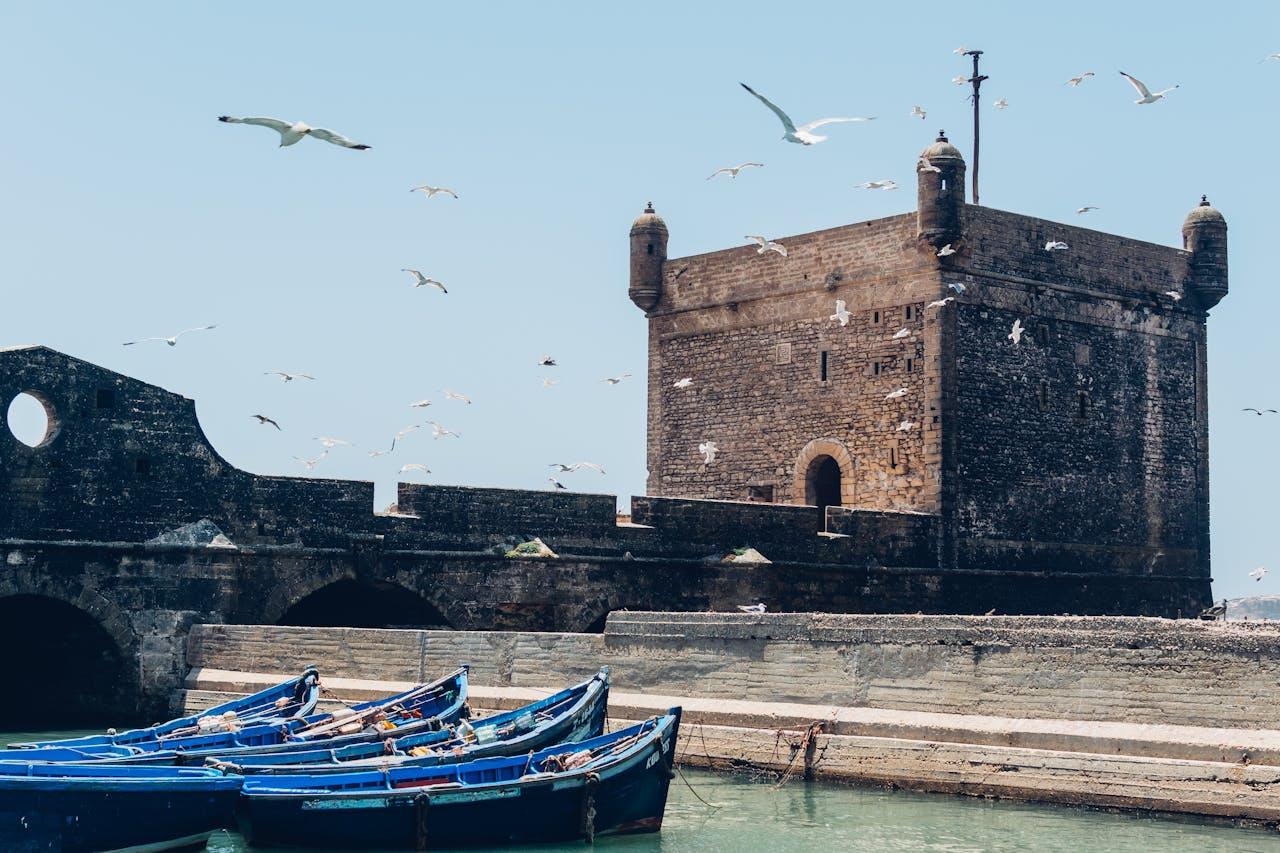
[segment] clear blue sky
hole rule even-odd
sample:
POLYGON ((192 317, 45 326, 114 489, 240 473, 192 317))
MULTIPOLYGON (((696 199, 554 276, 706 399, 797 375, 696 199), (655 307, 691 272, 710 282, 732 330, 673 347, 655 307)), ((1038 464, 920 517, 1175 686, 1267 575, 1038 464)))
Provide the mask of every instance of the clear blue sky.
POLYGON ((1231 223, 1231 293, 1209 319, 1214 569, 1217 596, 1280 591, 1280 561, 1274 501, 1280 419, 1240 414, 1241 406, 1280 407, 1280 335, 1276 335, 1274 148, 1280 135, 1280 62, 1258 62, 1280 48, 1279 7, 1256 4, 1078 2, 1060 5, 920 3, 682 4, 4 4, 0 9, 0 75, 5 81, 5 130, 0 136, 0 279, 4 284, 0 344, 39 342, 196 398, 203 427, 226 458, 252 472, 303 474, 291 455, 316 455, 315 435, 346 437, 359 447, 332 451, 316 475, 376 480, 380 505, 390 502, 401 463, 427 462, 435 482, 546 488, 547 462, 596 460, 610 472, 568 475, 571 488, 628 495, 643 492, 645 320, 626 297, 627 227, 650 198, 669 223, 673 256, 732 246, 746 233, 786 235, 913 209, 914 157, 942 126, 967 154, 971 145, 966 92, 949 81, 968 66, 951 51, 961 43, 986 50, 984 96, 1008 98, 1009 109, 984 113, 983 203, 1065 221, 1079 204, 1101 205, 1090 226, 1175 245, 1183 216, 1205 191, 1231 223), (745 80, 803 120, 830 115, 878 115, 876 123, 831 127, 829 142, 807 149, 781 142, 778 123, 736 85, 745 80), (356 153, 310 140, 279 150, 272 131, 216 123, 219 113, 306 119, 374 146, 356 153), (464 436, 438 442, 418 432, 395 455, 372 460, 365 453, 424 415, 407 404, 425 396, 435 403, 426 413, 464 436), (168 347, 121 347, 122 341, 209 323, 221 328, 168 347), (1118 68, 1159 87, 1181 84, 1166 102, 1138 108, 1118 68), (705 182, 712 169, 750 158, 768 165, 735 181, 705 182), (450 295, 414 289, 400 267, 417 267, 449 284, 450 295), (427 199, 407 188, 426 181, 456 187, 462 199, 427 199), (905 185, 897 194, 856 191, 852 184, 888 176, 905 185), (320 381, 282 385, 262 370, 313 372, 320 381), (443 400, 444 386, 473 396, 471 407, 443 400), (258 411, 279 419, 281 434, 249 420, 258 411), (1088 69, 1099 75, 1073 91, 1062 82, 1088 69), (1277 570, 1260 584, 1244 577, 1257 564, 1277 570), (614 388, 598 380, 624 371, 636 378, 614 388), (549 371, 534 364, 545 351, 561 362, 549 371), (914 103, 927 107, 927 122, 907 116, 914 103), (544 391, 540 374, 563 381, 544 391))

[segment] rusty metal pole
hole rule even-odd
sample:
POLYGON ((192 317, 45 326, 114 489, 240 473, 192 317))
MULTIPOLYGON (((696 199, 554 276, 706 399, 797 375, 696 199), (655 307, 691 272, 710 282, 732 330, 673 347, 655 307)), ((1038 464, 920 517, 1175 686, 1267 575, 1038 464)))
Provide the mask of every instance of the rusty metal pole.
POLYGON ((973 73, 970 79, 973 89, 973 93, 971 97, 973 108, 973 131, 974 143, 972 169, 972 193, 974 206, 979 204, 979 165, 980 143, 979 100, 981 82, 989 78, 979 73, 979 58, 984 52, 980 50, 969 50, 964 54, 973 58, 973 73))

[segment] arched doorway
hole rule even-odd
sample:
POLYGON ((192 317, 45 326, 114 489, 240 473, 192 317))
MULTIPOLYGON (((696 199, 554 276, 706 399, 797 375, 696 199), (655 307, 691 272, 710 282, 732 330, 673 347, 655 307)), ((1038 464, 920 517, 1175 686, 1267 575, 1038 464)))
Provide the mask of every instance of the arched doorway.
POLYGON ((841 471, 839 463, 831 456, 821 455, 811 461, 806 472, 805 483, 805 502, 824 511, 827 506, 838 506, 842 505, 841 494, 841 471))
POLYGON ((0 598, 0 670, 7 685, 7 700, 0 703, 0 728, 11 730, 27 728, 51 729, 78 726, 118 725, 132 719, 138 712, 134 681, 128 675, 122 650, 104 628, 91 615, 65 602, 38 595, 16 595, 0 598))
POLYGON ((395 584, 386 582, 343 579, 323 587, 299 600, 280 617, 277 624, 314 627, 405 628, 451 628, 439 610, 417 593, 395 584))

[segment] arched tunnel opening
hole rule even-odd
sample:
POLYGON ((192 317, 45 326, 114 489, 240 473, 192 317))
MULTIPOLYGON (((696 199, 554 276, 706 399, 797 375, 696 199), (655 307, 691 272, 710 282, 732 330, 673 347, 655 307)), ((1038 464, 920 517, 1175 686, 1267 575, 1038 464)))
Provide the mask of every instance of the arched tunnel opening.
POLYGON ((138 715, 136 685, 128 678, 125 658, 114 640, 93 617, 78 608, 57 600, 35 595, 19 595, 0 598, 0 670, 8 686, 6 700, 0 703, 0 728, 11 730, 43 730, 84 726, 120 725, 138 715))
POLYGON ((318 627, 415 628, 448 629, 452 627, 437 608, 420 595, 399 585, 385 582, 344 579, 325 586, 301 599, 287 610, 277 622, 281 625, 318 627))

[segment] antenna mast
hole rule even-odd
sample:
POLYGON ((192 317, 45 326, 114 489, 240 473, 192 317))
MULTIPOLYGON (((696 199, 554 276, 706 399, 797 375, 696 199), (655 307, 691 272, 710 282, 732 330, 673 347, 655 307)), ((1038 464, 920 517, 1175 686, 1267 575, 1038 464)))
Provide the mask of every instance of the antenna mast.
POLYGON ((973 109, 973 142, 974 140, 972 171, 972 193, 974 206, 979 204, 979 165, 980 143, 979 104, 980 87, 982 82, 988 78, 979 72, 979 58, 984 52, 980 50, 967 50, 964 55, 972 57, 973 65, 973 72, 970 81, 973 91, 971 98, 973 109))

